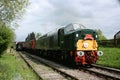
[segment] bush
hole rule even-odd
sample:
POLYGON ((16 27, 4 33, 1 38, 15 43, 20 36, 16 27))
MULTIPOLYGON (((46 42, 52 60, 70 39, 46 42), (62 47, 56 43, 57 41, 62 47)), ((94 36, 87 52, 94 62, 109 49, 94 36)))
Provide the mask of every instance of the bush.
POLYGON ((0 55, 8 48, 13 41, 14 39, 14 34, 13 30, 8 27, 7 28, 4 24, 4 26, 0 26, 0 55))

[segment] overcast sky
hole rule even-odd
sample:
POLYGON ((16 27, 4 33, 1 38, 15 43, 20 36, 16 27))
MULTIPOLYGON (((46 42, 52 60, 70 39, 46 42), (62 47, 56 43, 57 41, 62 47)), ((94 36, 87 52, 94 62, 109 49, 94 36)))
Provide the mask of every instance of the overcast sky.
POLYGON ((20 27, 15 30, 16 36, 16 41, 24 41, 27 35, 32 32, 40 33, 44 34, 55 29, 56 28, 60 27, 64 25, 66 25, 70 23, 79 23, 87 27, 87 28, 94 29, 101 29, 104 35, 109 39, 113 38, 114 34, 120 30, 120 3, 117 1, 119 0, 30 0, 31 4, 27 9, 27 11, 24 15, 23 19, 19 22, 20 27))

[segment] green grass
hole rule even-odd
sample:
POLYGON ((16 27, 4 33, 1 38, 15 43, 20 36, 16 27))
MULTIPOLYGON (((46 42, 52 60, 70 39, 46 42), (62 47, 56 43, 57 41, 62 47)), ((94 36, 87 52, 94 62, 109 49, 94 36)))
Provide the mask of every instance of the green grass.
POLYGON ((34 72, 26 65, 26 63, 18 56, 19 55, 14 52, 14 54, 6 53, 0 57, 0 80, 39 80, 39 78, 34 74, 36 73, 32 73, 34 72))
POLYGON ((99 57, 99 59, 97 63, 98 64, 105 66, 116 68, 119 68, 120 70, 120 48, 108 48, 100 47, 99 50, 102 50, 104 52, 103 56, 99 57))

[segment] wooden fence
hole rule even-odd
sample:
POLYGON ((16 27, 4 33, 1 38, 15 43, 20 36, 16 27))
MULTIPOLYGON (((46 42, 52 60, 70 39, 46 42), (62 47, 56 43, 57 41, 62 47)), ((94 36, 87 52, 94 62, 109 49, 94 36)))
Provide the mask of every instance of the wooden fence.
POLYGON ((98 45, 104 47, 119 47, 120 49, 120 39, 112 39, 108 40, 102 40, 98 41, 98 45))

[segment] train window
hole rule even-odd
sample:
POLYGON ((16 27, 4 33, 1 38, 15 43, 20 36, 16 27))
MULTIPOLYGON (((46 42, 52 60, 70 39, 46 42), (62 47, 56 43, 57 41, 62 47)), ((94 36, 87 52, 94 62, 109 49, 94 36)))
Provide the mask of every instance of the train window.
POLYGON ((84 29, 85 27, 85 26, 78 24, 73 24, 74 31, 75 30, 80 29, 84 29))
POLYGON ((94 39, 97 39, 98 37, 97 33, 95 32, 93 32, 94 39))
POLYGON ((75 30, 80 29, 80 26, 77 24, 73 24, 74 31, 75 30))
POLYGON ((74 23, 76 24, 71 24, 67 25, 64 29, 66 35, 67 34, 76 30, 84 29, 86 27, 82 26, 84 25, 78 24, 74 23))
POLYGON ((74 30, 73 26, 71 24, 67 26, 66 26, 64 30, 65 34, 66 34, 74 30))

